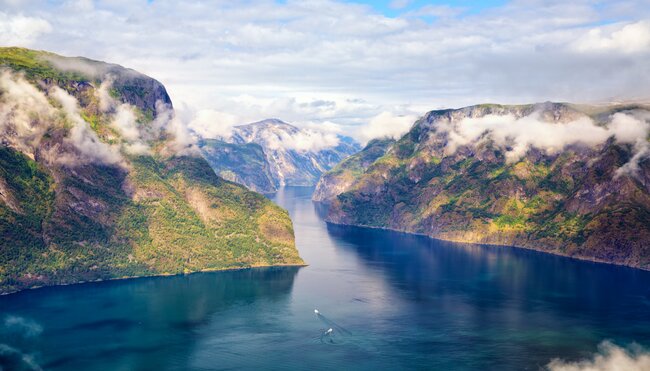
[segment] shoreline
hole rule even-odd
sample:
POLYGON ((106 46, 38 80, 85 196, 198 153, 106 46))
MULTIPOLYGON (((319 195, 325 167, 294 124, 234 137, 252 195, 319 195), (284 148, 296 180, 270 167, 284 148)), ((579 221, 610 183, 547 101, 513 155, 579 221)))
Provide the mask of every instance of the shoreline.
POLYGON ((67 286, 106 282, 126 280, 132 280, 144 278, 185 276, 202 273, 209 273, 235 271, 263 268, 288 267, 296 267, 300 268, 309 266, 309 264, 304 263, 302 264, 253 265, 246 267, 220 268, 199 270, 185 273, 165 273, 146 275, 130 276, 126 276, 84 281, 35 286, 8 292, 0 293, 0 296, 5 296, 27 291, 53 287, 67 286))
POLYGON ((382 227, 339 223, 323 220, 328 224, 340 226, 381 230, 407 234, 409 235, 420 236, 439 241, 477 245, 507 247, 538 252, 577 260, 590 262, 594 263, 611 265, 641 270, 642 271, 650 271, 650 267, 646 268, 627 264, 608 261, 600 259, 566 254, 542 249, 534 247, 510 244, 505 244, 469 241, 463 240, 439 238, 424 233, 414 232, 386 227, 382 227))

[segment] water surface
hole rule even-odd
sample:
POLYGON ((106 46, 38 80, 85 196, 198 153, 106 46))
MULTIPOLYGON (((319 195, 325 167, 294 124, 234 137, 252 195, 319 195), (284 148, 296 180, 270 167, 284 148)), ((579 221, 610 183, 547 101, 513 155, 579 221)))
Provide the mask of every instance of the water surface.
POLYGON ((0 363, 10 369, 18 367, 52 370, 224 370, 245 368, 288 369, 436 369, 459 370, 500 369, 538 369, 556 357, 574 360, 591 356, 604 339, 626 347, 633 342, 645 347, 650 347, 650 272, 565 258, 516 248, 456 244, 393 232, 326 225, 310 200, 312 188, 282 189, 273 199, 291 213, 301 256, 311 265, 304 268, 270 268, 105 282, 30 290, 0 298, 0 363), (322 315, 314 315, 316 307, 322 315))

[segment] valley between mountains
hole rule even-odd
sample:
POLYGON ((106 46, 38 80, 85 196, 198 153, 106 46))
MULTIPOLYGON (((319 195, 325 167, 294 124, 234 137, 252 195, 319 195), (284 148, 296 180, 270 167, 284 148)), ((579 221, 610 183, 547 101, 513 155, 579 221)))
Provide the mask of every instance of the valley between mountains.
POLYGON ((317 186, 312 200, 329 205, 326 220, 330 223, 397 230, 446 240, 522 247, 578 258, 650 269, 650 112, 644 104, 583 105, 551 102, 516 106, 485 104, 457 109, 435 110, 424 115, 400 138, 375 138, 362 145, 347 135, 327 133, 274 119, 234 126, 228 136, 198 137, 177 116, 164 86, 152 78, 118 65, 20 48, 0 48, 0 294, 41 286, 118 278, 264 266, 304 264, 295 245, 293 227, 288 213, 263 196, 286 186, 317 186))

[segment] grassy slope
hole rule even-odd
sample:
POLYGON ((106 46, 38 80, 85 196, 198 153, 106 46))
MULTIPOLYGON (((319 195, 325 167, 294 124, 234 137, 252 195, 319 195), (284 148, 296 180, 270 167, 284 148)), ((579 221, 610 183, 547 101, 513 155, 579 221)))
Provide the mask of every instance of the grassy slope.
MULTIPOLYGON (((0 184, 4 198, 0 205, 0 292, 8 292, 32 286, 141 275, 182 273, 194 271, 285 264, 303 264, 294 245, 292 224, 287 213, 262 196, 216 176, 206 161, 198 157, 164 157, 156 152, 145 156, 127 156, 128 171, 121 168, 94 164, 71 168, 42 163, 7 147, 0 147, 0 184)), ((98 110, 94 90, 101 78, 59 71, 40 57, 45 53, 17 48, 1 48, 0 64, 14 71, 23 71, 27 80, 35 84, 56 84, 70 92, 80 101, 83 117, 104 141, 120 140, 108 124, 109 118, 98 110), (93 84, 79 88, 81 81, 93 84)), ((126 102, 144 102, 143 94, 151 94, 137 82, 131 87, 126 79, 110 93, 126 102)), ((55 126, 53 134, 44 138, 40 146, 56 145, 67 129, 55 126)), ((150 107, 139 104, 139 124, 146 125, 153 119, 150 107)))

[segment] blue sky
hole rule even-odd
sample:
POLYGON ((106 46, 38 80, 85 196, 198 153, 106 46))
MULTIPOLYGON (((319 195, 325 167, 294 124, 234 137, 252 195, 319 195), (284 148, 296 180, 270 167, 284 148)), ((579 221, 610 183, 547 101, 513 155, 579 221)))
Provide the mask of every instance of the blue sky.
POLYGON ((475 1, 461 0, 447 0, 437 1, 415 0, 352 0, 346 2, 367 4, 371 6, 379 12, 390 17, 395 17, 411 11, 427 6, 466 8, 465 14, 475 14, 487 9, 503 5, 507 2, 503 0, 479 0, 475 1))

